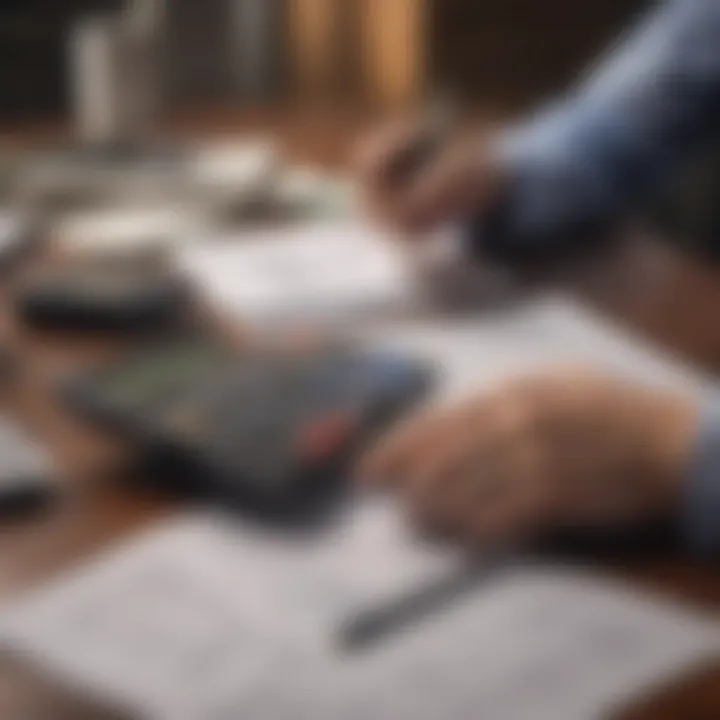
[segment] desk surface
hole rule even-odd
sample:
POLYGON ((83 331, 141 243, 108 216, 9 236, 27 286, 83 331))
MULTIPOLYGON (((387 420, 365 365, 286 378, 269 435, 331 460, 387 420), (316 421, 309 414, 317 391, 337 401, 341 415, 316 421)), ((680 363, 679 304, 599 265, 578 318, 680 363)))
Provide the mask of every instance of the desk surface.
MULTIPOLYGON (((121 448, 75 421, 53 403, 46 388, 53 375, 106 351, 97 343, 30 333, 13 322, 6 297, 0 288, 0 328, 6 329, 13 347, 27 360, 21 379, 3 400, 5 406, 29 423, 57 454, 64 480, 75 490, 66 504, 50 516, 31 522, 0 528, 0 598, 11 596, 53 576, 106 544, 173 510, 159 499, 124 490, 121 476, 107 478, 107 468, 116 467, 121 448)), ((660 243, 632 234, 599 258, 562 267, 551 280, 573 290, 638 331, 714 371, 720 372, 720 328, 715 309, 720 307, 720 267, 714 270, 660 243)), ((258 112, 254 117, 221 116, 183 119, 177 126, 178 132, 274 132, 285 140, 291 158, 335 165, 344 163, 349 143, 360 126, 355 118, 333 118, 325 115, 297 118, 270 116, 258 112)), ((656 592, 697 601, 714 609, 720 608, 720 573, 712 567, 689 559, 660 558, 626 561, 618 571, 656 592)), ((65 698, 62 693, 16 667, 0 662, 0 718, 54 720, 108 717, 65 698)), ((720 668, 677 684, 623 714, 625 720, 705 720, 720 717, 720 668)))

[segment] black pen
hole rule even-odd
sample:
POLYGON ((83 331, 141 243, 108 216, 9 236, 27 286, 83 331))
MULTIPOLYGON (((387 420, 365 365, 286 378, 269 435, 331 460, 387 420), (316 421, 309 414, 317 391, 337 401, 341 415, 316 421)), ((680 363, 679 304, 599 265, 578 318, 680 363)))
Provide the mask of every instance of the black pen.
POLYGON ((400 185, 408 181, 411 177, 434 159, 439 153, 447 141, 456 122, 456 105, 441 95, 437 95, 426 107, 421 114, 420 126, 416 138, 405 148, 396 154, 387 169, 387 180, 392 185, 400 185))
POLYGON ((478 583, 507 565, 497 557, 492 560, 468 564, 454 571, 447 577, 378 606, 359 612, 339 627, 337 634, 338 645, 343 651, 356 652, 369 648, 391 635, 401 631, 414 623, 425 620, 429 616, 445 609, 456 600, 476 588, 478 583))

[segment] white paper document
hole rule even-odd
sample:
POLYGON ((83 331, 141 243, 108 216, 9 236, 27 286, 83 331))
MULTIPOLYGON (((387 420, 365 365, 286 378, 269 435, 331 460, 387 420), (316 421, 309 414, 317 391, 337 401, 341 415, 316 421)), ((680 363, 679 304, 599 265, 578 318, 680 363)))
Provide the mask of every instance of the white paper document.
POLYGON ((644 384, 672 389, 693 395, 718 391, 717 381, 710 376, 644 341, 570 297, 548 293, 500 311, 455 317, 419 317, 356 327, 355 336, 373 348, 389 350, 428 361, 437 369, 438 378, 437 397, 445 402, 520 375, 541 372, 554 368, 590 367, 644 384))
POLYGON ((213 304, 232 314, 238 314, 248 324, 319 323, 348 320, 409 305, 413 295, 413 277, 402 249, 379 233, 356 223, 320 223, 297 227, 241 231, 230 237, 188 248, 179 258, 179 265, 213 304))
POLYGON ((209 516, 190 516, 173 520, 19 604, 0 617, 0 640, 64 682, 148 718, 160 720, 367 720, 465 720, 592 720, 655 683, 719 654, 718 624, 685 610, 660 605, 578 571, 524 564, 490 572, 475 587, 362 652, 344 651, 336 644, 338 621, 356 610, 428 583, 451 567, 458 557, 411 541, 397 514, 372 503, 356 509, 354 518, 319 540, 294 541, 257 533, 209 516))

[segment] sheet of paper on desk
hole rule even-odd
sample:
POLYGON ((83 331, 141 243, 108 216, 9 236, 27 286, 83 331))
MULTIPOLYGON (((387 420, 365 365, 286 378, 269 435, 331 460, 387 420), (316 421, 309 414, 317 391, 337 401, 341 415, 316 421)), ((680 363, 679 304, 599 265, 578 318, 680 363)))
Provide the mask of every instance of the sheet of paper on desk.
POLYGON ((240 313, 248 323, 321 322, 340 320, 398 307, 408 303, 413 294, 410 270, 398 245, 387 241, 382 235, 356 222, 300 225, 292 227, 239 232, 235 235, 189 248, 180 254, 179 263, 210 301, 231 313, 240 313))
POLYGON ((501 311, 456 317, 419 317, 357 328, 356 336, 372 346, 423 358, 436 365, 439 377, 438 400, 448 401, 517 375, 545 371, 550 368, 581 366, 597 367, 634 381, 694 394, 717 391, 717 381, 681 360, 643 340, 569 296, 550 294, 534 298, 501 311))
POLYGON ((558 295, 534 298, 508 309, 459 318, 422 316, 421 288, 405 253, 398 244, 357 222, 328 222, 275 230, 248 231, 212 242, 193 245, 180 253, 179 263, 211 301, 251 324, 316 323, 341 324, 343 330, 380 345, 418 353, 441 364, 444 396, 516 372, 530 371, 556 364, 591 363, 607 367, 643 381, 656 382, 692 391, 704 390, 714 385, 707 377, 631 336, 575 300, 558 295))
POLYGON ((299 543, 254 533, 215 517, 190 515, 166 523, 0 615, 0 640, 55 677, 148 718, 162 720, 300 720, 464 720, 469 717, 498 720, 589 720, 648 686, 719 654, 718 624, 681 608, 657 604, 599 579, 568 569, 518 564, 493 574, 441 611, 358 654, 341 653, 332 642, 338 616, 405 586, 422 582, 457 559, 411 542, 398 517, 383 504, 361 504, 348 532, 299 543))
MULTIPOLYGON (((339 619, 455 570, 458 555, 415 542, 389 506, 363 503, 336 529, 316 540, 291 541, 205 516, 189 516, 173 521, 20 604, 0 617, 0 641, 27 654, 50 672, 97 694, 138 709, 143 717, 172 720, 300 719, 325 720, 465 720, 468 716, 492 720, 595 720, 610 707, 658 681, 708 657, 719 657, 718 624, 679 607, 662 605, 576 571, 521 563, 486 578, 477 588, 439 614, 356 655, 339 655, 331 641, 339 619)), ((561 362, 589 360, 643 380, 697 392, 709 386, 704 377, 634 341, 568 299, 552 297, 494 316, 439 321, 417 320, 364 329, 365 341, 437 360, 442 370, 441 396, 448 397, 496 380, 499 376, 561 362)))

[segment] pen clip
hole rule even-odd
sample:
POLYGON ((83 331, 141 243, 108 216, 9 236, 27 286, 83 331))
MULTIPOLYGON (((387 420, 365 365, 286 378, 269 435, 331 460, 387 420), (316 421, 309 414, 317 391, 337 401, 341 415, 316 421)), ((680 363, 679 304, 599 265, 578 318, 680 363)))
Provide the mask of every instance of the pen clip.
POLYGON ((411 177, 434 159, 443 147, 456 123, 457 113, 455 109, 455 104, 448 101, 442 96, 436 96, 426 107, 422 113, 417 134, 405 148, 398 152, 387 169, 387 179, 390 184, 396 186, 407 182, 411 177))

